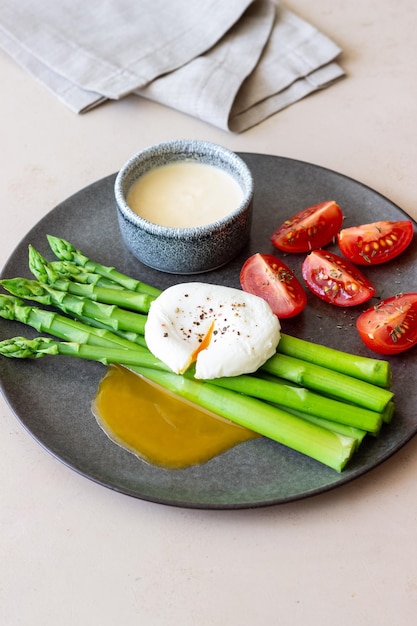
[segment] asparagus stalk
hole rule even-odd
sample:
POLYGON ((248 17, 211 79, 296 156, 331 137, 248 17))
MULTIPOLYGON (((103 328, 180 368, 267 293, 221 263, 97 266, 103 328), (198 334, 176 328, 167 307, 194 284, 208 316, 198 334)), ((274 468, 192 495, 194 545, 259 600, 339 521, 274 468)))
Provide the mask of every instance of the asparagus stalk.
MULTIPOLYGON (((381 418, 383 423, 390 423, 395 413, 395 404, 391 399, 380 413, 381 418)), ((255 375, 269 381, 274 382, 278 384, 287 384, 285 381, 275 376, 259 371, 255 375)), ((351 408, 353 411, 357 408, 354 404, 351 408)), ((303 412, 296 410, 296 414, 300 414, 303 412)), ((298 384, 295 388, 300 388, 298 384)), ((332 419, 328 421, 333 421, 335 418, 332 419)), ((336 420, 334 423, 338 423, 336 420)), ((309 414, 305 414, 306 416, 309 414)))
POLYGON ((168 390, 231 421, 241 425, 310 457, 340 472, 352 456, 356 448, 356 440, 352 437, 344 436, 307 421, 279 408, 254 398, 224 388, 221 394, 216 386, 210 383, 193 380, 173 373, 135 366, 131 369, 168 390))
POLYGON ((100 362, 104 365, 119 363, 127 366, 134 365, 169 371, 168 367, 154 356, 147 350, 127 350, 122 347, 111 347, 64 341, 60 342, 48 337, 37 337, 33 339, 28 339, 24 337, 15 337, 0 342, 0 354, 10 358, 29 358, 36 359, 44 356, 59 355, 81 358, 100 362))
MULTIPOLYGON (((61 338, 75 338, 81 343, 85 344, 109 346, 109 345, 123 345, 124 349, 122 357, 126 361, 131 358, 126 355, 140 350, 138 346, 133 347, 132 342, 117 336, 112 332, 105 330, 92 328, 92 327, 70 319, 53 312, 26 305, 17 299, 9 296, 0 295, 0 315, 9 319, 17 319, 32 326, 40 331, 50 333, 61 338)), ((140 369, 140 373, 157 382, 155 375, 151 376, 149 372, 155 372, 155 359, 151 356, 151 367, 144 367, 150 365, 149 361, 145 360, 149 357, 145 357, 142 361, 142 366, 132 365, 132 369, 140 369)), ((78 353, 77 356, 82 356, 85 358, 93 358, 105 363, 113 362, 109 360, 109 355, 103 360, 103 356, 102 352, 88 353, 87 350, 84 354, 78 353)), ((262 434, 269 436, 264 424, 261 429, 254 428, 253 419, 257 420, 257 414, 255 413, 250 422, 243 422, 239 421, 238 423, 251 423, 250 428, 257 430, 262 434)), ((178 386, 181 380, 185 380, 185 377, 178 377, 174 374, 168 373, 171 384, 174 376, 175 385, 178 386)), ((279 437, 270 435, 282 443, 286 441, 292 441, 293 435, 288 435, 286 440, 282 432, 279 437)), ((326 461, 321 460, 339 471, 343 468, 348 459, 346 456, 346 460, 335 467, 334 461, 331 464, 326 461)), ((73 345, 63 349, 67 355, 73 353, 75 346, 73 345)), ((309 455, 305 448, 299 448, 300 444, 296 443, 292 447, 309 455)), ((110 355, 116 362, 120 362, 120 354, 116 357, 116 353, 110 355)), ((220 412, 220 414, 231 419, 231 415, 220 412)), ((354 444, 355 438, 351 438, 352 449, 357 444, 354 444)), ((311 453, 312 458, 317 458, 317 453, 311 453)), ((217 396, 223 396, 219 392, 217 388, 217 396)), ((289 411, 285 410, 283 414, 287 415, 289 411)), ((245 397, 241 394, 236 394, 240 397, 245 397)), ((297 422, 297 429, 301 425, 297 422)), ((212 381, 211 386, 216 388, 212 381)), ((191 381, 201 385, 197 381, 191 381)), ((215 410, 211 404, 211 410, 215 410)), ((260 408, 256 405, 256 411, 260 408)), ((189 384, 184 382, 184 386, 189 384)), ((205 385, 210 384, 205 381, 205 385)), ((171 386, 170 389, 176 391, 171 386)), ((246 416, 245 420, 250 419, 246 416)), ((266 404, 263 401, 262 406, 266 404)), ((350 457, 351 451, 348 456, 350 457)))
POLYGON ((65 279, 84 284, 97 284, 97 285, 115 289, 123 289, 122 286, 109 279, 107 279, 95 273, 86 271, 81 267, 72 262, 55 260, 55 261, 48 262, 48 268, 60 277, 65 279))
POLYGON ((153 296, 159 295, 162 292, 156 288, 119 272, 115 268, 106 266, 91 260, 69 242, 61 238, 47 235, 48 242, 53 252, 60 260, 73 262, 82 267, 87 271, 98 274, 119 284, 127 289, 143 293, 147 293, 153 296))
POLYGON ((213 385, 234 390, 246 395, 256 397, 290 409, 302 411, 307 414, 313 415, 354 427, 362 429, 375 435, 379 433, 383 421, 381 413, 358 406, 354 406, 328 397, 319 395, 304 387, 295 387, 277 379, 273 381, 252 376, 242 375, 242 376, 222 378, 209 381, 213 385))
MULTIPOLYGON (((144 335, 136 332, 117 329, 112 328, 107 324, 78 314, 77 319, 78 320, 89 326, 105 330, 108 330, 120 337, 127 340, 132 344, 146 348, 147 346, 144 335)), ((135 346, 131 346, 132 348, 135 346)))
POLYGON ((94 327, 61 315, 54 311, 43 309, 26 304, 21 300, 12 296, 0 294, 0 317, 8 320, 17 321, 27 325, 42 333, 47 333, 64 340, 69 340, 75 343, 108 346, 110 347, 115 346, 124 348, 127 350, 134 348, 139 350, 141 348, 127 339, 112 332, 107 329, 94 327))
POLYGON ((31 246, 29 246, 29 268, 40 283, 54 287, 54 289, 78 296, 87 298, 96 302, 113 305, 142 313, 147 313, 150 307, 150 303, 156 298, 147 294, 121 289, 114 289, 102 286, 92 283, 84 284, 71 281, 59 276, 48 263, 44 257, 31 246))
MULTIPOLYGON (((270 380, 260 379, 252 376, 242 375, 238 377, 228 377, 204 382, 223 388, 235 391, 242 394, 271 402, 287 409, 292 409, 326 419, 331 419, 337 422, 365 430, 375 435, 379 432, 382 422, 382 415, 375 412, 345 404, 327 397, 323 397, 308 390, 270 380)), ((3 356, 19 358, 35 358, 48 354, 58 354, 100 361, 104 364, 117 363, 127 366, 135 366, 151 368, 170 372, 169 368, 151 354, 148 350, 140 349, 129 349, 88 345, 71 342, 57 342, 52 339, 39 337, 31 340, 20 337, 17 337, 0 342, 0 352, 3 356)), ((192 374, 188 374, 187 378, 192 378, 192 374)))
MULTIPOLYGON (((304 410, 286 408, 292 413, 307 420, 312 422, 344 435, 353 437, 357 442, 357 448, 361 444, 367 433, 368 432, 358 427, 351 426, 334 421, 334 419, 329 419, 321 417, 304 412, 304 410)), ((277 383, 286 384, 285 381, 282 381, 274 376, 263 373, 260 376, 265 380, 277 383)), ((383 421, 387 421, 384 419, 386 416, 385 411, 381 415, 383 421)), ((394 404, 392 401, 392 407, 389 408, 393 410, 394 404)))
MULTIPOLYGON (((85 272, 82 268, 71 262, 59 261, 51 261, 49 265, 53 271, 57 273, 60 277, 80 283, 87 284, 96 284, 105 287, 119 290, 124 289, 122 286, 109 279, 104 278, 98 274, 90 272, 85 272)), ((136 294, 140 292, 132 292, 136 294)))
MULTIPOLYGON (((69 342, 58 342, 50 338, 40 337, 30 340, 23 337, 17 337, 0 342, 0 354, 7 357, 20 358, 38 358, 48 355, 66 355, 100 362, 104 365, 125 361, 126 365, 137 365, 138 355, 132 352, 116 348, 103 348, 92 345, 69 342)), ((366 431, 299 411, 291 410, 289 412, 331 431, 354 439, 356 449, 365 437, 366 431)), ((156 359, 148 352, 140 354, 141 366, 168 371, 165 365, 156 359)), ((288 410, 283 407, 279 407, 283 410, 288 410)))
POLYGON ((304 413, 305 412, 286 409, 290 412, 312 423, 323 427, 333 432, 354 438, 356 442, 356 448, 357 450, 368 433, 366 431, 330 420, 325 419, 320 417, 304 413))
MULTIPOLYGON (((137 355, 142 365, 132 365, 131 369, 152 381, 188 400, 238 424, 246 427, 313 458, 338 471, 343 469, 355 450, 356 446, 356 439, 330 431, 323 427, 304 420, 282 409, 253 398, 228 389, 223 389, 221 394, 216 386, 206 382, 198 381, 166 371, 166 367, 162 363, 161 372, 156 359, 149 353, 139 351, 137 355)), ((37 338, 33 340, 18 337, 0 343, 0 353, 7 357, 24 358, 60 354, 98 360, 106 365, 120 358, 127 360, 132 358, 133 351, 112 349, 102 349, 96 346, 82 345, 66 342, 57 342, 49 338, 37 338)))
POLYGON ((279 377, 345 401, 349 403, 353 403, 376 412, 381 412, 392 399, 394 394, 389 390, 371 384, 327 368, 282 354, 276 354, 263 365, 261 370, 279 377))
POLYGON ((64 312, 76 316, 82 316, 102 323, 112 329, 116 330, 121 329, 143 334, 147 317, 143 314, 125 310, 116 306, 93 301, 88 298, 72 295, 68 293, 59 291, 47 285, 31 280, 23 278, 2 279, 0 283, 8 292, 17 297, 36 301, 42 304, 55 306, 64 312))
POLYGON ((393 401, 390 401, 386 406, 381 415, 382 415, 382 419, 384 423, 390 423, 395 413, 395 405, 393 401))
POLYGON ((389 388, 392 381, 392 374, 389 361, 367 357, 363 357, 338 350, 317 344, 298 338, 282 334, 277 350, 277 352, 319 365, 348 375, 385 388, 389 388))

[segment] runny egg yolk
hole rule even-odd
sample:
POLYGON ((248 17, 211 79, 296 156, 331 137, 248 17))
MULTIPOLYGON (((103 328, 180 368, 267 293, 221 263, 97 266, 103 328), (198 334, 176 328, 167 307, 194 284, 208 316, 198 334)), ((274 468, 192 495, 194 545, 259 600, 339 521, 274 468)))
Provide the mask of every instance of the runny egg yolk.
POLYGON ((149 382, 124 367, 111 365, 100 383, 98 391, 93 403, 93 411, 98 423, 111 440, 146 462, 169 469, 179 469, 203 463, 245 441, 259 437, 256 433, 197 407, 185 401, 149 382))
POLYGON ((190 358, 190 362, 193 363, 197 360, 199 353, 203 350, 209 347, 212 338, 214 327, 214 322, 212 322, 209 327, 207 332, 205 336, 201 338, 201 343, 197 347, 191 354, 190 358))

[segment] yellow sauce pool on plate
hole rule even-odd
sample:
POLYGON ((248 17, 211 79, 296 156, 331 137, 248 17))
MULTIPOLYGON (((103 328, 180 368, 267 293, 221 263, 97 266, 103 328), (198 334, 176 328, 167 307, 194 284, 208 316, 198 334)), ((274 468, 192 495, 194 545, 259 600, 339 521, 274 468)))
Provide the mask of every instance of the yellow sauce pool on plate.
POLYGON ((132 210, 147 221, 164 226, 178 228, 187 228, 196 227, 212 223, 226 216, 236 209, 243 200, 244 194, 239 184, 231 175, 219 168, 205 163, 186 161, 178 161, 152 169, 139 178, 132 186, 127 195, 127 203, 132 210))
POLYGON ((258 437, 256 433, 196 407, 151 383, 126 368, 111 365, 100 383, 93 405, 93 412, 99 424, 111 440, 133 453, 146 462, 170 469, 179 469, 203 463, 244 441, 258 437))

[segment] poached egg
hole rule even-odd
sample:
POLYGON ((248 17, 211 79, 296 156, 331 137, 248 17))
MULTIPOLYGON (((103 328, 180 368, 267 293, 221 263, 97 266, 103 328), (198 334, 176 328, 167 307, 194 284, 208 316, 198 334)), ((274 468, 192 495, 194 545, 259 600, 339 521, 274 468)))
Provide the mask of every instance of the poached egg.
POLYGON ((196 282, 176 284, 167 289, 152 302, 145 327, 145 339, 149 350, 175 373, 182 374, 195 362, 195 377, 201 379, 211 379, 254 372, 275 353, 280 337, 280 324, 267 302, 257 296, 229 287, 196 282))

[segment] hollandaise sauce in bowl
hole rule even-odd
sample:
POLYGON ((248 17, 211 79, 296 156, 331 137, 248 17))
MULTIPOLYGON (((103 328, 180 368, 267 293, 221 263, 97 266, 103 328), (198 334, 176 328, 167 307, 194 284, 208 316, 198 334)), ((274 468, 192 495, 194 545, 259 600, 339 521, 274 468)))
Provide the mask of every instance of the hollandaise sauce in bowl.
POLYGON ((124 243, 136 258, 148 266, 161 271, 178 274, 196 274, 216 269, 228 263, 240 252, 249 239, 252 219, 253 189, 253 180, 250 170, 241 158, 233 152, 219 145, 199 140, 174 140, 150 146, 130 158, 117 175, 115 185, 115 194, 119 224, 124 243))

